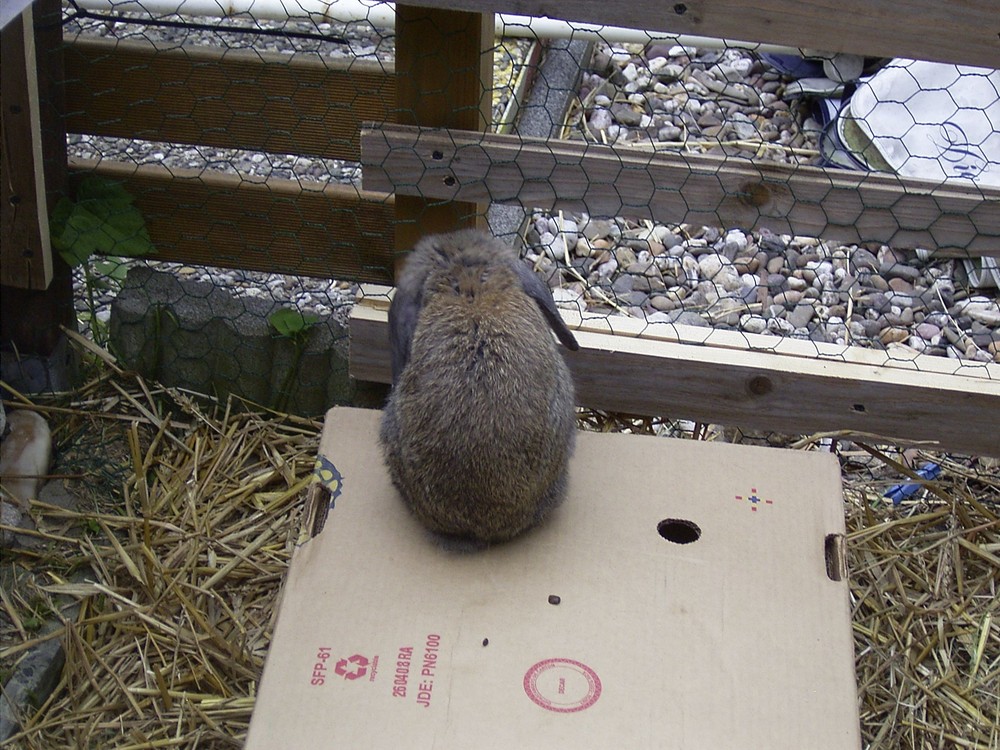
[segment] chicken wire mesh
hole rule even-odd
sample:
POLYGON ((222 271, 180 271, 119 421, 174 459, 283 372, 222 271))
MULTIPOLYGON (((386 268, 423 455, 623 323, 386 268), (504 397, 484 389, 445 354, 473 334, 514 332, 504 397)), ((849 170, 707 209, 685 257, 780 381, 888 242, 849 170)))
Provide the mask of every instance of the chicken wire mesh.
MULTIPOLYGON (((422 138, 363 156, 358 132, 364 121, 382 124, 420 120, 395 102, 396 91, 420 73, 395 69, 396 38, 391 4, 336 2, 321 12, 307 3, 261 3, 218 11, 213 4, 73 0, 64 5, 68 146, 78 174, 93 172, 126 183, 143 211, 155 259, 117 258, 113 248, 79 263, 77 307, 81 322, 133 366, 166 383, 221 395, 234 392, 262 405, 313 414, 358 395, 347 377, 346 320, 366 281, 391 283, 396 258, 393 221, 422 226, 422 211, 397 216, 389 192, 427 198, 428 212, 449 202, 440 182, 473 189, 463 210, 518 247, 567 312, 632 321, 629 331, 767 352, 794 338, 823 358, 845 361, 855 346, 877 350, 920 371, 986 374, 1000 358, 1000 311, 995 264, 997 159, 998 71, 941 65, 929 74, 913 61, 826 54, 571 23, 545 27, 563 38, 539 43, 532 19, 500 15, 491 47, 492 87, 465 94, 465 106, 491 118, 491 131, 514 138, 496 149, 476 135, 452 144, 444 173, 418 154, 422 138), (921 192, 893 180, 915 175, 933 182, 921 192), (681 157, 665 169, 658 155, 681 157)), ((665 420, 659 432, 691 435, 705 431, 699 423, 665 420)), ((417 81, 418 101, 457 93, 417 81)), ((459 43, 462 30, 445 32, 444 47, 459 43)))
MULTIPOLYGON (((475 142, 454 144, 482 173, 469 205, 499 235, 517 245, 566 311, 631 321, 642 331, 725 344, 734 337, 763 352, 796 338, 821 356, 846 359, 848 347, 868 347, 924 370, 928 361, 948 361, 954 373, 983 372, 1000 359, 1000 311, 994 259, 981 251, 996 246, 997 226, 995 194, 998 166, 996 132, 958 131, 916 111, 920 86, 893 103, 906 131, 882 136, 863 125, 874 108, 864 82, 893 71, 919 84, 906 61, 801 56, 759 45, 681 39, 570 24, 566 33, 578 41, 535 44, 525 20, 502 22, 492 49, 493 86, 482 91, 477 110, 489 110, 494 131, 521 139, 514 150, 483 152, 475 142), (794 231, 762 196, 733 183, 698 157, 717 157, 788 202, 782 210, 810 230, 794 231), (498 208, 512 201, 506 170, 516 170, 540 199, 521 211, 498 208), (938 186, 935 195, 890 188, 895 175, 928 177, 938 186), (950 156, 943 161, 912 149, 911 130, 950 156), (665 152, 685 159, 664 179, 657 157, 665 152), (809 188, 782 194, 782 185, 798 178, 809 188), (951 172, 926 175, 944 163, 951 172)), ((365 293, 361 282, 391 283, 395 260, 392 200, 367 186, 357 132, 360 122, 407 122, 394 104, 396 39, 388 3, 352 4, 354 18, 336 17, 349 3, 333 2, 327 15, 310 14, 307 4, 258 3, 224 17, 209 3, 196 15, 178 15, 178 3, 74 1, 64 4, 68 148, 76 176, 72 201, 101 200, 84 189, 83 175, 94 173, 126 187, 143 217, 153 253, 128 253, 130 234, 79 258, 76 305, 82 326, 129 364, 160 382, 223 397, 232 391, 269 408, 318 414, 330 403, 358 398, 346 376, 347 314, 365 293)), ((834 450, 842 461, 860 536, 865 523, 926 524, 950 541, 962 517, 962 539, 996 539, 996 463, 982 459, 884 447, 834 436, 808 438, 658 417, 634 417, 591 411, 581 414, 581 427, 834 450), (982 514, 926 520, 948 504, 919 471, 941 465, 982 514)), ((958 606, 938 590, 918 618, 932 641, 934 606, 958 608, 945 664, 917 661, 908 709, 891 703, 894 689, 877 678, 898 655, 891 638, 857 630, 859 662, 873 675, 862 687, 863 728, 872 747, 927 747, 965 735, 965 746, 995 747, 996 631, 983 600, 996 590, 984 575, 958 606), (975 709, 949 723, 924 713, 927 684, 952 681, 955 671, 970 678, 961 698, 975 709), (894 715, 929 722, 902 735, 884 727, 894 715), (982 631, 985 645, 960 645, 982 631)), ((962 68, 953 80, 929 85, 967 114, 1000 123, 996 72, 962 68), (971 99, 955 93, 970 80, 977 86, 971 99)), ((392 176, 401 193, 419 193, 428 184, 422 168, 392 176)), ((857 588, 856 610, 875 611, 882 600, 857 588)), ((855 563, 875 569, 868 552, 858 552, 855 563)), ((428 191, 429 214, 446 199, 428 191)), ((910 559, 905 539, 893 559, 910 559)))
MULTIPOLYGON (((973 202, 996 181, 996 130, 983 127, 1000 113, 996 72, 958 67, 955 80, 930 85, 953 106, 928 110, 909 62, 870 58, 804 59, 718 42, 699 49, 638 31, 620 42, 615 31, 568 30, 592 40, 580 73, 554 75, 532 52, 526 27, 515 21, 503 25, 491 55, 495 63, 494 88, 481 94, 491 101, 494 129, 517 133, 521 118, 542 117, 529 134, 576 146, 580 162, 552 173, 540 192, 554 208, 530 210, 515 227, 490 216, 494 231, 517 243, 564 307, 661 323, 887 350, 891 358, 950 357, 957 369, 981 367, 1000 358, 1000 327, 994 259, 979 252, 995 240, 995 206, 973 202), (723 157, 775 193, 801 169, 808 186, 783 196, 777 209, 719 174, 706 174, 696 158, 665 174, 652 160, 661 153, 723 157), (886 104, 907 114, 908 129, 881 135, 866 123, 879 100, 870 83, 895 72, 912 80, 907 99, 886 104), (939 197, 888 191, 877 170, 926 176, 938 170, 939 197), (515 85, 526 78, 564 97, 567 109, 540 104, 516 114, 515 85), (865 170, 818 178, 809 166, 848 164, 865 170), (905 151, 928 139, 940 145, 936 157, 905 151), (770 162, 794 167, 775 176, 766 169, 770 162), (806 235, 787 225, 796 222, 817 230, 806 235)), ((360 119, 406 121, 408 115, 392 108, 395 38, 386 4, 352 6, 356 19, 334 23, 298 7, 258 5, 222 18, 181 16, 157 4, 93 2, 66 5, 69 153, 115 178, 114 165, 166 170, 177 193, 147 213, 157 257, 184 256, 177 266, 154 261, 155 274, 134 274, 133 288, 162 273, 199 281, 236 297, 341 320, 357 295, 357 282, 392 280, 392 208, 385 196, 364 191, 355 130, 360 119), (245 195, 252 205, 239 216, 229 204, 245 195)), ((525 173, 523 186, 545 180, 545 147, 528 141, 522 150, 487 155, 479 211, 511 200, 505 181, 489 177, 507 167, 525 173)), ((111 316, 108 295, 80 297, 80 314, 104 324, 111 316)), ((163 181, 132 180, 140 204, 165 190, 163 181)), ((425 174, 392 176, 399 192, 421 193, 425 174)), ((95 284, 114 291, 123 271, 102 263, 95 284)), ((175 294, 206 298, 210 287, 181 285, 175 294)))
MULTIPOLYGON (((493 87, 480 93, 479 109, 490 111, 493 131, 519 137, 524 148, 485 152, 474 139, 454 147, 480 170, 480 199, 469 204, 547 280, 558 305, 572 312, 632 320, 642 331, 728 345, 735 333, 752 349, 770 351, 789 338, 803 341, 825 358, 845 358, 850 347, 874 348, 919 370, 932 358, 948 360, 954 373, 983 372, 1000 358, 1000 312, 994 259, 981 251, 996 239, 996 204, 991 202, 997 176, 997 129, 982 125, 998 121, 997 72, 953 66, 926 85, 910 61, 825 55, 803 56, 770 47, 568 24, 559 33, 578 41, 537 44, 529 20, 502 18, 492 47, 493 87), (718 157, 777 193, 784 183, 803 178, 780 213, 697 157, 718 157), (886 75, 905 80, 903 99, 881 94, 906 127, 881 135, 867 120, 880 100, 873 83, 886 75), (514 193, 504 178, 511 168, 524 179, 513 187, 537 192, 545 207, 504 212, 514 193), (939 191, 933 196, 892 188, 891 175, 933 178, 939 191), (655 157, 664 152, 690 158, 665 175, 655 157), (814 228, 815 234, 794 233, 792 219, 814 228), (574 150, 553 169, 562 143, 574 150)), ((77 266, 77 309, 82 325, 142 372, 166 383, 223 396, 234 392, 265 406, 318 414, 329 404, 357 397, 346 377, 346 320, 366 281, 392 282, 393 207, 386 194, 365 190, 357 130, 362 120, 405 122, 413 117, 394 106, 395 38, 390 4, 333 3, 324 16, 303 5, 261 4, 213 17, 211 5, 184 5, 199 15, 179 15, 171 4, 75 0, 64 5, 68 146, 77 174, 96 173, 126 184, 142 210, 155 260, 128 256, 104 245, 77 266)), ((660 434, 788 444, 788 437, 658 417, 638 422, 660 434)), ((427 174, 423 164, 391 178, 401 193, 421 193, 427 174)), ((433 190, 429 206, 446 202, 433 190)))

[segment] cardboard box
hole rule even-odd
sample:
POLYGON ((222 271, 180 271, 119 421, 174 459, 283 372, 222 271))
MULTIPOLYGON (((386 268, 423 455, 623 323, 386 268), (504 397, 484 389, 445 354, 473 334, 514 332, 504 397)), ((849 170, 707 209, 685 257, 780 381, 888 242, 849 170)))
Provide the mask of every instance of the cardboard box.
POLYGON ((327 415, 318 470, 331 490, 318 505, 331 508, 320 533, 295 550, 246 745, 249 750, 321 748, 484 748, 857 749, 860 743, 848 593, 842 557, 844 527, 839 465, 831 455, 619 434, 580 433, 571 469, 568 499, 543 526, 506 545, 463 556, 436 547, 408 512, 388 479, 377 443, 379 412, 336 408, 327 415))

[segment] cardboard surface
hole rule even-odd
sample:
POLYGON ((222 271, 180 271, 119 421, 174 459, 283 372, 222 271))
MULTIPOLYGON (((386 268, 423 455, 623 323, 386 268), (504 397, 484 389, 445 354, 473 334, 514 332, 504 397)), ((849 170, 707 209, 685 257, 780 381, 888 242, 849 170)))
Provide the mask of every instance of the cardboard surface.
POLYGON ((250 750, 329 747, 396 748, 850 748, 860 747, 847 583, 828 577, 827 536, 844 534, 839 468, 834 457, 824 454, 615 434, 580 433, 571 468, 568 499, 543 526, 508 544, 470 555, 448 553, 434 544, 408 512, 389 481, 376 441, 380 412, 337 408, 328 413, 321 448, 328 482, 338 489, 322 532, 297 549, 290 568, 246 746, 250 750))

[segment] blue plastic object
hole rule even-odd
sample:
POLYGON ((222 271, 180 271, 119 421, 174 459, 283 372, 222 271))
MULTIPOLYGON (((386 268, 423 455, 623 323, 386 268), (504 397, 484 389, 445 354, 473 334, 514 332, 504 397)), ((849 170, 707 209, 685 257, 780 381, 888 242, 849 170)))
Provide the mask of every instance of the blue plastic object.
MULTIPOLYGON (((919 483, 896 484, 884 493, 884 497, 890 498, 894 505, 898 505, 902 500, 910 497, 918 491, 923 485, 919 483)), ((933 463, 928 463, 916 472, 918 476, 926 480, 932 480, 937 478, 941 471, 940 465, 933 463)))

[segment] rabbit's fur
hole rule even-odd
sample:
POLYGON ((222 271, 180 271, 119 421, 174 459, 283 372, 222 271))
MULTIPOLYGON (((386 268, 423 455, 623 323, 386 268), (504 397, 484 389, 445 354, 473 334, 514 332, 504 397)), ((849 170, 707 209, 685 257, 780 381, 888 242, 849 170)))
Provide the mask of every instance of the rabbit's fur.
POLYGON ((420 239, 399 276, 389 319, 394 384, 384 413, 380 437, 391 478, 418 519, 450 548, 474 549, 510 539, 541 521, 564 497, 567 465, 575 438, 574 390, 571 377, 549 328, 573 351, 579 346, 559 316, 549 288, 505 244, 478 230, 466 230, 420 239))
POLYGON ((16 410, 2 416, 3 427, 0 433, 0 495, 26 511, 30 499, 35 499, 51 464, 51 432, 46 420, 39 414, 26 410, 16 410))

